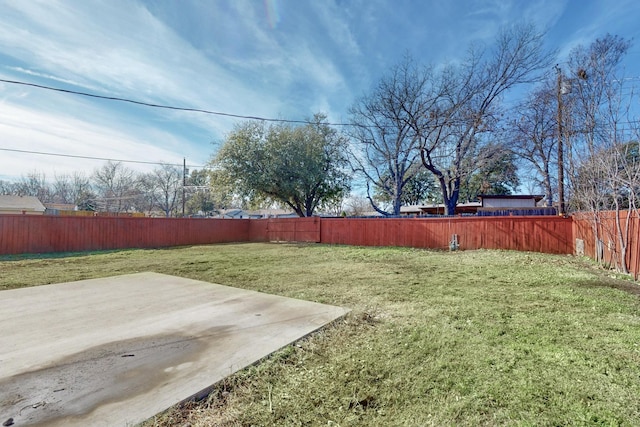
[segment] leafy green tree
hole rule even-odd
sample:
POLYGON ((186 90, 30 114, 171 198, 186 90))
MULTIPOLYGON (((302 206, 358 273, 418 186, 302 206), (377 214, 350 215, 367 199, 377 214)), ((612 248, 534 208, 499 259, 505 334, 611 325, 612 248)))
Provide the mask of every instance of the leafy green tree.
MULTIPOLYGON (((412 173, 412 176, 405 183, 399 200, 403 206, 413 205, 425 204, 427 200, 432 201, 439 200, 441 197, 437 183, 431 173, 419 165, 419 171, 412 173)), ((386 203, 393 203, 392 197, 388 192, 380 191, 375 191, 375 198, 380 201, 386 203)), ((380 185, 379 188, 385 187, 385 185, 380 185)))
POLYGON ((214 213, 216 209, 215 199, 212 191, 210 173, 205 169, 193 170, 187 179, 187 187, 188 197, 186 203, 186 213, 190 215, 197 214, 210 215, 214 213))
POLYGON ((96 203, 97 196, 89 189, 86 189, 79 193, 76 199, 76 203, 78 210, 85 211, 90 211, 94 212, 98 210, 96 203))
POLYGON ((349 189, 350 177, 346 172, 347 160, 345 156, 347 140, 328 125, 324 115, 316 114, 308 124, 295 127, 289 124, 279 124, 266 126, 264 122, 249 121, 239 124, 229 135, 212 163, 215 179, 244 199, 254 202, 259 201, 269 201, 282 204, 291 208, 300 216, 311 216, 319 205, 343 196, 349 189))
POLYGON ((516 157, 513 152, 506 150, 501 150, 487 162, 484 163, 480 168, 461 183, 460 194, 459 200, 464 201, 475 201, 480 194, 503 195, 511 194, 516 191, 520 183, 518 176, 516 162, 516 157))

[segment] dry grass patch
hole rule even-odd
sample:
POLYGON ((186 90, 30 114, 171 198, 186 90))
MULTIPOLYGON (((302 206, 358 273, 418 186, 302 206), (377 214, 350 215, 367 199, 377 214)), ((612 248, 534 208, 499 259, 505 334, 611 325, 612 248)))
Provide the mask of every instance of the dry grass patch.
POLYGON ((352 308, 353 312, 344 319, 294 345, 282 349, 264 361, 226 378, 206 400, 171 409, 146 422, 145 426, 356 425, 550 425, 637 425, 640 418, 640 308, 635 283, 608 277, 586 261, 565 256, 493 251, 438 252, 401 248, 369 248, 311 245, 241 244, 192 247, 164 250, 142 250, 52 257, 2 258, 0 288, 10 288, 148 270, 352 308))

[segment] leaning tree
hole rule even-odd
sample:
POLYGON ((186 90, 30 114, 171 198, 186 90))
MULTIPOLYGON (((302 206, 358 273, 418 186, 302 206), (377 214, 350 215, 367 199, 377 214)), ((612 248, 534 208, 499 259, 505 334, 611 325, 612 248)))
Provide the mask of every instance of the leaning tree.
POLYGON ((468 177, 488 163, 494 162, 503 153, 493 142, 491 134, 497 131, 503 113, 502 102, 504 95, 515 86, 539 81, 539 71, 549 67, 552 55, 543 49, 543 34, 531 25, 520 25, 505 29, 500 32, 492 49, 486 50, 472 46, 466 58, 460 63, 447 66, 431 81, 431 93, 438 93, 438 99, 424 115, 416 116, 412 126, 420 138, 420 150, 422 163, 435 177, 440 187, 447 214, 454 214, 462 183, 468 177))

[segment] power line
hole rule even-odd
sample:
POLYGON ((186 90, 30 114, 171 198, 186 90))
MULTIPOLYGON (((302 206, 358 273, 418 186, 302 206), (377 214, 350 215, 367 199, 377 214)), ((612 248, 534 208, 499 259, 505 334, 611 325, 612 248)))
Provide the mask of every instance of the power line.
MULTIPOLYGON (((132 160, 114 159, 97 157, 66 154, 55 153, 35 151, 4 148, 0 148, 0 151, 16 152, 21 153, 43 155, 72 158, 86 159, 128 163, 145 164, 165 166, 174 166, 183 167, 182 163, 178 164, 161 162, 141 161, 132 160)), ((191 165, 187 165, 188 167, 193 168, 205 168, 205 166, 191 165)))
MULTIPOLYGON (((53 91, 90 97, 100 99, 123 102, 150 107, 177 111, 194 112, 220 116, 236 118, 269 122, 305 124, 315 124, 315 122, 304 120, 280 119, 262 117, 258 116, 242 115, 201 109, 186 107, 179 107, 167 105, 150 103, 126 98, 99 95, 85 92, 65 89, 25 82, 12 80, 0 79, 1 82, 38 88, 53 91)), ((353 123, 325 123, 331 126, 361 126, 353 123)))
MULTIPOLYGON (((188 112, 194 112, 227 117, 278 123, 305 124, 309 124, 313 125, 319 123, 314 121, 304 120, 282 119, 269 118, 259 116, 243 115, 186 107, 181 107, 138 101, 126 98, 98 95, 90 93, 60 88, 14 80, 0 79, 0 82, 32 87, 69 94, 73 94, 83 96, 100 99, 124 102, 148 107, 188 112)), ((395 128, 395 125, 383 125, 385 124, 370 125, 357 123, 327 122, 322 122, 319 124, 325 124, 329 126, 350 127, 377 129, 395 128)), ((452 125, 466 124, 468 121, 457 119, 459 120, 448 121, 447 124, 452 125)), ((426 128, 435 129, 440 125, 431 125, 426 128)))
MULTIPOLYGON (((186 107, 180 107, 161 104, 156 104, 119 97, 106 96, 66 89, 14 80, 0 79, 0 82, 25 86, 33 87, 46 90, 100 99, 123 102, 155 108, 166 109, 175 111, 194 112, 212 115, 235 118, 268 122, 302 124, 316 124, 316 122, 305 120, 281 119, 270 118, 258 116, 244 115, 222 112, 186 107)), ((345 123, 338 122, 334 123, 322 123, 331 126, 368 128, 387 128, 394 126, 376 125, 368 125, 356 123, 345 123)), ((448 125, 454 125, 467 123, 463 120, 448 121, 448 125)), ((124 162, 139 163, 162 164, 164 163, 118 160, 124 162)), ((626 79, 635 80, 640 80, 640 76, 637 77, 633 76, 626 79)), ((437 128, 439 125, 432 125, 427 128, 437 128)), ((58 155, 50 153, 34 153, 41 154, 58 155)), ((99 160, 111 160, 109 159, 104 159, 96 158, 99 160)), ((85 157, 90 159, 92 157, 85 157)))

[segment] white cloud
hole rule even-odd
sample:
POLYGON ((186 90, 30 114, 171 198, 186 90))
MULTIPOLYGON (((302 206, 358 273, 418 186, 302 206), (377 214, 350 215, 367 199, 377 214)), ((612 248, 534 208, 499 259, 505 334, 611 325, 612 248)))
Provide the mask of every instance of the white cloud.
POLYGON ((243 83, 194 48, 142 7, 132 3, 107 2, 103 3, 86 2, 54 3, 19 2, 15 4, 26 17, 20 21, 3 22, 0 32, 0 42, 3 49, 8 50, 19 60, 38 65, 32 72, 50 75, 59 80, 73 81, 77 85, 94 88, 101 87, 103 91, 115 94, 128 94, 146 100, 160 100, 187 105, 219 107, 237 107, 236 99, 244 100, 251 97, 251 93, 247 93, 243 83))
MULTIPOLYGON (((337 121, 343 118, 349 105, 407 52, 421 62, 438 64, 461 57, 471 41, 491 42, 500 26, 525 18, 552 29, 548 46, 569 48, 579 42, 590 42, 597 32, 609 32, 631 38, 639 31, 633 20, 639 8, 630 0, 625 3, 577 5, 567 0, 456 0, 446 1, 328 0, 305 2, 292 0, 176 1, 132 0, 90 1, 58 0, 0 1, 0 54, 3 64, 0 77, 33 82, 149 102, 255 116, 301 119, 321 110, 337 121), (571 19, 574 11, 580 11, 580 19, 571 19), (622 25, 635 31, 624 34, 622 25)), ((0 116, 0 145, 41 143, 42 151, 74 149, 103 154, 99 157, 150 158, 154 161, 185 156, 199 163, 207 160, 213 145, 239 120, 207 114, 160 110, 0 84, 1 111, 0 116)), ((2 170, 18 170, 19 158, 3 152, 0 158, 2 170)), ((38 166, 74 167, 79 162, 44 158, 38 166)))
MULTIPOLYGON (((141 125, 135 129, 135 124, 123 123, 116 127, 107 125, 118 121, 113 117, 103 118, 104 124, 91 123, 83 119, 71 117, 63 113, 39 110, 4 101, 0 110, 0 134, 4 137, 0 148, 27 151, 54 153, 64 155, 94 157, 122 160, 180 163, 183 156, 191 153, 190 162, 197 159, 200 163, 206 161, 206 153, 195 153, 190 149, 188 154, 182 149, 185 143, 173 135, 149 126, 141 125), (157 141, 164 141, 162 147, 157 141)), ((17 177, 29 171, 37 170, 49 176, 81 170, 89 173, 95 168, 103 164, 104 160, 93 160, 59 156, 48 156, 31 153, 17 153, 9 151, 2 151, 0 165, 1 175, 17 177)), ((153 165, 130 164, 133 169, 144 171, 152 169, 153 165)), ((87 114, 94 114, 97 110, 87 105, 87 114)))
MULTIPOLYGON (((41 82, 55 86, 70 85, 74 89, 144 101, 240 114, 270 116, 279 108, 281 101, 265 92, 259 93, 191 45, 142 7, 130 2, 91 3, 87 2, 19 2, 2 5, 8 12, 0 16, 0 53, 7 54, 19 65, 5 67, 0 73, 3 78, 41 82)), ((204 162, 212 149, 210 142, 223 136, 235 120, 196 113, 182 113, 133 107, 115 102, 80 100, 74 95, 53 94, 39 89, 16 88, 4 85, 0 93, 6 103, 22 97, 20 104, 3 107, 3 147, 8 140, 23 146, 46 140, 48 145, 39 151, 57 152, 69 146, 65 141, 94 141, 87 147, 90 153, 100 152, 99 157, 132 159, 146 158, 154 153, 153 161, 175 156, 176 152, 204 162), (27 116, 39 131, 36 135, 27 133, 17 122, 27 116), (67 139, 45 129, 60 121, 66 124, 67 139), (199 136, 198 140, 190 140, 190 135, 180 135, 184 129, 199 136), (145 144, 145 138, 153 140, 154 148, 145 144), (111 135, 110 139, 98 138, 97 134, 111 135)), ((58 159, 54 164, 73 166, 79 162, 58 159)), ((18 167, 5 167, 3 173, 10 169, 19 170, 19 163, 10 162, 18 167)), ((50 168, 45 158, 38 166, 50 168)))

